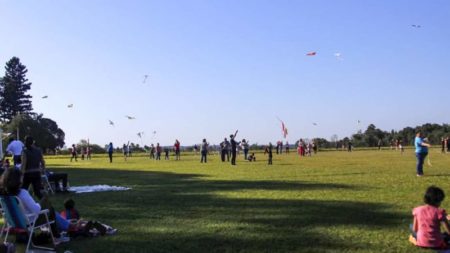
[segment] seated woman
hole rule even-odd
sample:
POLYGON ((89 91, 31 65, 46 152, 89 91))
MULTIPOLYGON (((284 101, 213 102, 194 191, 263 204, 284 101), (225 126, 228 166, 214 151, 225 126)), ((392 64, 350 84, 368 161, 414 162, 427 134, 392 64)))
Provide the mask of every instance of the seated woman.
MULTIPOLYGON (((22 173, 18 169, 10 168, 4 172, 0 180, 2 190, 0 194, 16 196, 20 199, 24 208, 25 213, 33 219, 37 216, 42 209, 49 209, 49 219, 57 222, 51 224, 51 229, 53 234, 58 242, 62 242, 67 241, 68 238, 61 237, 59 231, 68 230, 70 223, 64 219, 57 213, 55 212, 48 199, 48 196, 44 196, 39 203, 34 200, 28 191, 22 188, 22 173)), ((36 222, 38 224, 45 222, 45 216, 39 216, 36 222)))

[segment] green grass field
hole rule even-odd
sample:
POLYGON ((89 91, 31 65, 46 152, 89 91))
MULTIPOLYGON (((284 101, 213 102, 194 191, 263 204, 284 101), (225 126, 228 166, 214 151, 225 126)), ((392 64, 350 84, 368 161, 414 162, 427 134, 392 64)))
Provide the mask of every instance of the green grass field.
MULTIPOLYGON (((95 238, 80 238, 58 247, 59 252, 129 252, 429 252, 410 245, 408 241, 408 226, 411 221, 411 208, 422 204, 423 193, 428 186, 437 185, 450 195, 450 154, 440 154, 437 149, 430 152, 433 167, 425 166, 425 177, 417 178, 415 174, 415 157, 412 150, 407 150, 402 156, 399 152, 388 150, 356 151, 351 153, 340 151, 320 152, 317 156, 302 158, 293 153, 289 155, 274 155, 274 165, 269 167, 263 154, 257 154, 257 163, 244 162, 241 154, 237 167, 221 162, 218 155, 210 155, 207 164, 201 164, 199 155, 184 154, 181 161, 154 161, 143 155, 130 158, 127 162, 117 153, 111 165, 105 156, 96 156, 90 161, 69 162, 69 157, 46 157, 47 167, 54 170, 68 172, 71 186, 102 184, 132 187, 130 191, 75 194, 58 194, 51 197, 56 209, 61 210, 64 198, 73 197, 81 214, 85 219, 96 219, 119 229, 118 235, 95 238)), ((442 206, 450 208, 450 199, 445 199, 442 206)))

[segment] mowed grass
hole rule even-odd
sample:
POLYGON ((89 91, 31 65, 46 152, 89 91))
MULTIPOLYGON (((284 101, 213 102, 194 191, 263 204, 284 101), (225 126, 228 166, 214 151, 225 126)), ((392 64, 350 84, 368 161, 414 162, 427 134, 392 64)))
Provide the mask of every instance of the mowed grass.
MULTIPOLYGON (((221 162, 218 155, 209 155, 207 164, 200 164, 200 157, 190 153, 183 154, 181 161, 175 161, 172 155, 169 161, 154 161, 143 155, 132 157, 126 162, 120 154, 115 154, 114 161, 111 165, 105 156, 96 156, 90 161, 69 162, 69 157, 46 157, 47 167, 57 171, 68 172, 71 186, 103 184, 131 187, 130 191, 75 194, 58 194, 51 197, 56 209, 61 210, 64 198, 73 197, 83 218, 99 220, 120 230, 116 235, 96 238, 80 238, 58 247, 59 252, 139 252, 430 252, 413 247, 408 241, 408 225, 412 222, 411 209, 422 204, 423 194, 428 185, 437 185, 450 195, 450 155, 442 154, 437 149, 430 152, 433 167, 425 166, 425 177, 417 178, 415 172, 415 158, 413 150, 407 150, 402 156, 398 151, 386 150, 381 151, 373 150, 349 152, 339 151, 321 152, 312 157, 300 157, 293 153, 289 154, 275 155, 273 165, 268 167, 265 155, 258 153, 256 163, 245 162, 241 154, 237 166, 221 162)), ((442 206, 450 208, 450 199, 445 199, 442 206)))

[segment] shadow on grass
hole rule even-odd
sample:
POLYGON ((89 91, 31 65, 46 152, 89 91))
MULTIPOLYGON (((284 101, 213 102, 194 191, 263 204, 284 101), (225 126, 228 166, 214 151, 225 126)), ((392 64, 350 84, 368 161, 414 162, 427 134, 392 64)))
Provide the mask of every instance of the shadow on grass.
MULTIPOLYGON (((373 229, 399 226, 403 217, 399 214, 387 211, 391 206, 380 204, 351 201, 341 201, 276 199, 278 195, 274 195, 273 199, 255 196, 243 198, 239 193, 246 190, 266 191, 318 191, 325 195, 327 191, 342 190, 361 190, 357 187, 340 184, 328 184, 305 182, 209 180, 199 174, 179 174, 164 172, 157 172, 81 169, 72 169, 70 177, 73 185, 108 184, 112 185, 131 186, 133 190, 120 192, 106 192, 69 195, 74 197, 83 216, 100 219, 120 229, 116 236, 74 242, 62 247, 79 252, 306 252, 347 251, 370 247, 364 242, 339 240, 328 229, 333 228, 338 231, 344 227, 352 229, 373 229), (227 197, 229 193, 238 197, 227 197)), ((55 196, 55 200, 61 201, 62 196, 55 196)))

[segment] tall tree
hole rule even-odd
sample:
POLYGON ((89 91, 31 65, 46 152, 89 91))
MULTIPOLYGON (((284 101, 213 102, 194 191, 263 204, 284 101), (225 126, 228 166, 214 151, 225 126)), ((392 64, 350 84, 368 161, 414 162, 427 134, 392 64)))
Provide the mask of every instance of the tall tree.
POLYGON ((27 91, 30 90, 31 84, 26 77, 27 70, 26 66, 21 63, 19 58, 14 57, 6 63, 5 70, 5 75, 0 82, 0 122, 9 122, 18 114, 31 114, 32 110, 31 95, 27 94, 27 91))
POLYGON ((14 117, 5 127, 6 132, 15 133, 17 129, 20 133, 20 139, 23 140, 26 135, 30 135, 34 138, 36 145, 43 149, 45 153, 48 149, 53 150, 58 148, 62 148, 64 146, 65 132, 58 127, 57 123, 50 119, 44 118, 42 114, 36 114, 30 115, 22 114, 14 117))

